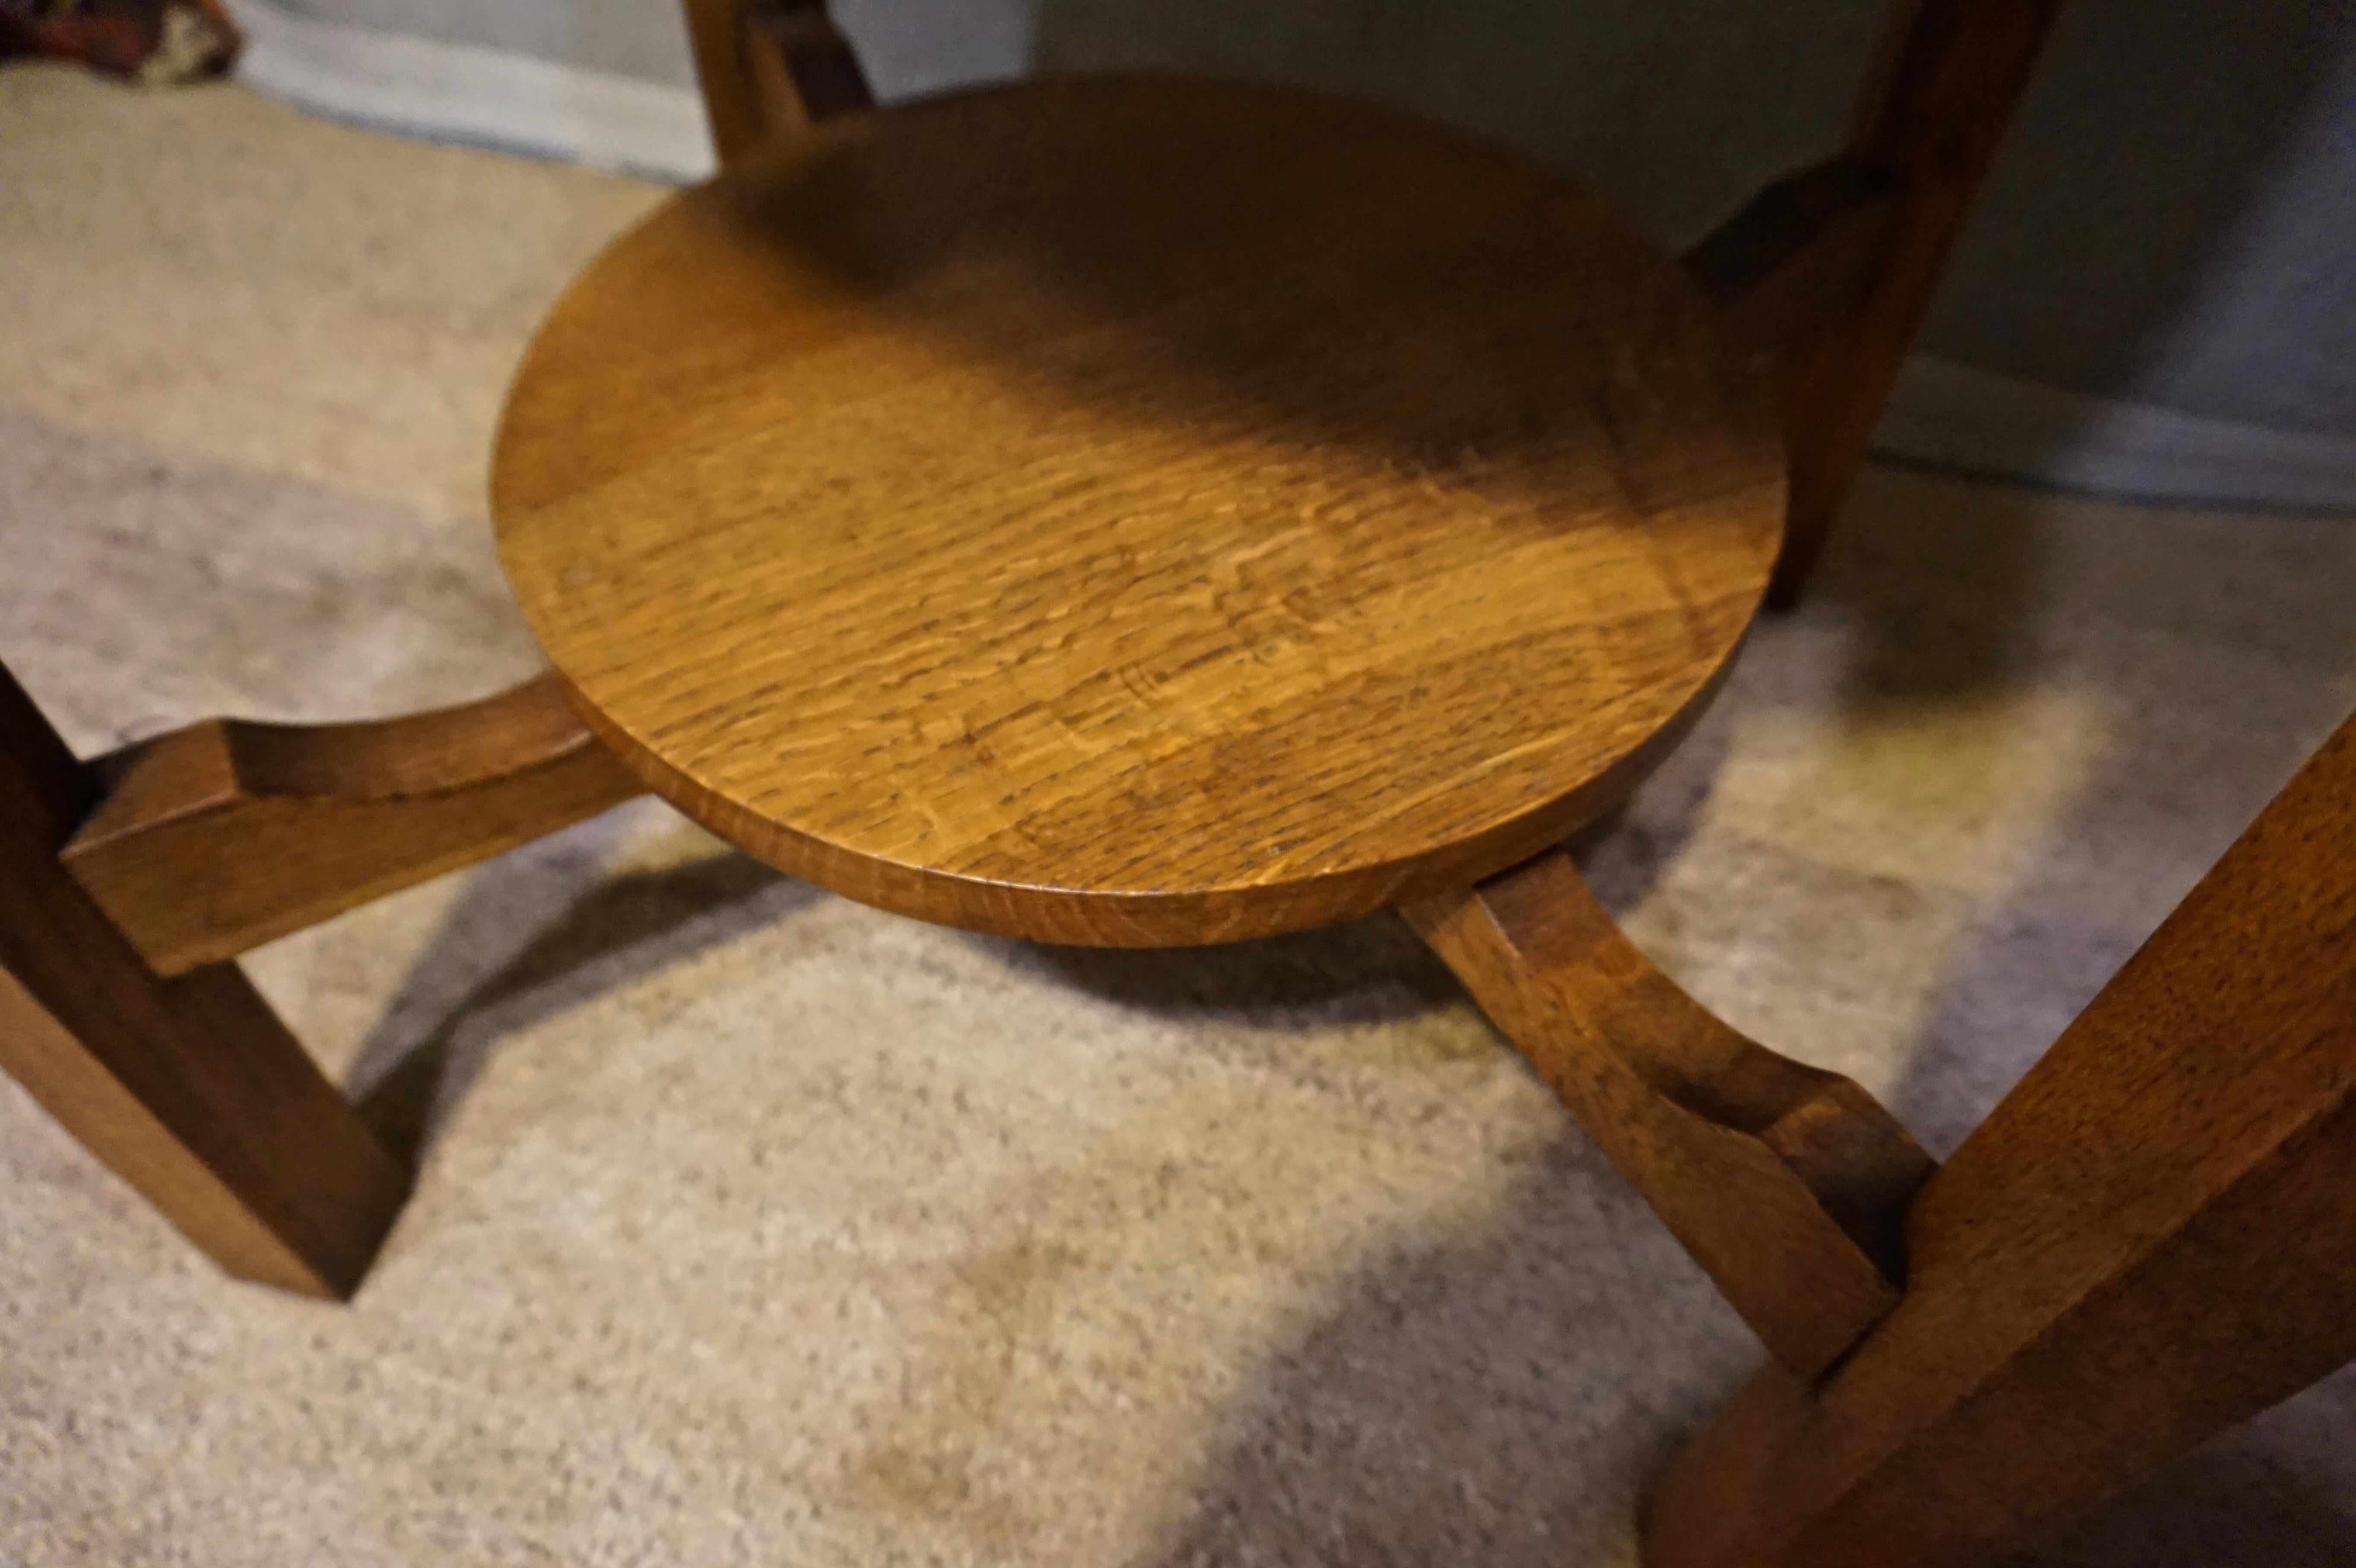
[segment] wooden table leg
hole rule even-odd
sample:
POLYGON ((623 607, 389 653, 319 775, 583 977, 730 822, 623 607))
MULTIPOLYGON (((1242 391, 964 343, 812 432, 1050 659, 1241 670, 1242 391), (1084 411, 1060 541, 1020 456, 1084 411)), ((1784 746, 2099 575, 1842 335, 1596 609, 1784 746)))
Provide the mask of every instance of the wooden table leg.
POLYGON ((0 668, 0 1064, 87 1147, 232 1275, 317 1296, 346 1296, 358 1284, 406 1195, 410 1173, 386 1152, 233 964, 212 964, 168 980, 156 976, 58 862, 58 854, 96 797, 86 773, 6 671, 0 668))
POLYGON ((1567 854, 1556 849, 1462 892, 1409 906, 1402 912, 1704 1269, 1782 1366, 1809 1377, 1834 1364, 1899 1300, 1906 1269, 1897 1233, 1907 1206, 1935 1168, 1905 1130, 1852 1081, 1779 1056, 1720 1021, 1645 959, 1592 896, 1567 854))
POLYGON ((2057 12, 2059 0, 1905 0, 1894 8, 1879 59, 1859 101, 1844 162, 1882 176, 1897 193, 1888 235, 1846 317, 1794 355, 1785 374, 1785 410, 1792 460, 1789 523, 1768 603, 1786 608, 1795 603, 1873 432, 2057 12))
POLYGON ((2356 1357, 2356 721, 2351 721, 2298 776, 1924 1189, 1906 1218, 1907 1286, 1900 1305, 1816 1385, 1771 1366, 1680 1459, 1655 1500, 1648 1545, 1651 1568, 1896 1568, 1980 1561, 2123 1488, 2143 1473, 2356 1357))

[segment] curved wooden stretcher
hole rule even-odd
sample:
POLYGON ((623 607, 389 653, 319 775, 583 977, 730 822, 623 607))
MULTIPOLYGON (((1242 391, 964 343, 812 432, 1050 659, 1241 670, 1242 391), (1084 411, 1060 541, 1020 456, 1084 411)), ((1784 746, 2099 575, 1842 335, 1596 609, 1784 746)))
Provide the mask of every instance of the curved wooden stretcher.
POLYGON ((1862 1088, 1748 1040, 1687 996, 1619 932, 1556 843, 1619 804, 1708 701, 1762 596, 1797 589, 2054 9, 2041 0, 1903 4, 1846 151, 1773 187, 1675 266, 1580 193, 1459 139, 1329 100, 1153 78, 1014 87, 873 114, 850 48, 813 3, 689 5, 723 173, 616 244, 559 305, 519 374, 500 441, 495 508, 511 581, 555 668, 477 704, 373 723, 298 727, 216 720, 81 763, 0 672, 0 1064, 231 1274, 325 1296, 357 1286, 409 1180, 230 962, 252 946, 653 790, 771 863, 885 908, 1015 935, 1113 944, 1219 941, 1398 907, 1756 1330, 1769 1365, 1659 1488, 1646 1549, 1657 1568, 1933 1564, 1980 1560, 2356 1355, 2356 725, 2337 735, 1943 1168, 1862 1088))

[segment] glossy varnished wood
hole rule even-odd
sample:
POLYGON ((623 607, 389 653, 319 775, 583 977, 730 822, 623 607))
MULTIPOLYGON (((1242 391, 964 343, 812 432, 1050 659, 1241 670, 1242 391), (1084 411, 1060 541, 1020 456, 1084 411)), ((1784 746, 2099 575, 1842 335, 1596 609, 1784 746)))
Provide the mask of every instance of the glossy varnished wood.
POLYGON ((1306 926, 1460 885, 1539 850, 1624 789, 1731 656, 1762 592, 1782 509, 1781 453, 1767 391, 1690 278, 1585 197, 1484 147, 1373 111, 1301 95, 1163 78, 1034 83, 855 118, 771 149, 669 204, 605 255, 558 304, 519 372, 497 450, 494 507, 509 577, 539 638, 594 724, 653 787, 721 833, 786 869, 904 913, 1018 935, 1094 944, 1194 943, 1306 926))
POLYGON ((208 965, 169 980, 152 973, 91 900, 58 865, 57 853, 97 796, 96 785, 5 670, 0 668, 0 1064, 89 1148, 230 1274, 309 1294, 339 1296, 355 1287, 406 1193, 409 1179, 232 964, 208 965))
POLYGON ((171 975, 228 957, 401 888, 503 851, 635 796, 643 787, 583 725, 555 684, 542 677, 477 703, 386 720, 327 725, 286 725, 215 719, 139 743, 94 764, 106 793, 62 851, 62 862, 157 973, 171 975))
POLYGON ((1901 1568, 1976 1562, 2122 1487, 2136 1476, 2356 1358, 2356 720, 2307 766, 1922 1190, 1906 1217, 1909 1281, 1903 1301, 1819 1388, 1770 1368, 1682 1460, 1655 1503, 1649 1562, 1656 1568, 1901 1568))
POLYGON ((1804 1378, 1826 1369, 1898 1303, 1905 1275, 1900 1229, 1907 1207, 1934 1165, 1900 1125, 1851 1080, 1794 1061, 1749 1040, 1693 1000, 1643 956, 1592 897, 1567 854, 1556 850, 1462 894, 1410 906, 1403 912, 1704 1269, 1783 1366, 1804 1378))

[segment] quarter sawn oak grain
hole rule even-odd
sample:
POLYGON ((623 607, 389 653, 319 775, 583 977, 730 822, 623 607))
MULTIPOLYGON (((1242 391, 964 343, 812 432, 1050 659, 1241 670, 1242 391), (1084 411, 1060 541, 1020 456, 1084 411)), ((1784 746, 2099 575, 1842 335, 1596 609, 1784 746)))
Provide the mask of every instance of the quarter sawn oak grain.
POLYGON ((592 724, 658 792, 777 867, 903 913, 1019 936, 1106 944, 1194 944, 1303 927, 1460 886, 1546 847, 1624 790, 1704 699, 1755 611, 1779 538, 1783 458, 1769 395, 1688 276, 1583 195, 1482 146, 1364 107, 1272 91, 1159 78, 1029 83, 834 123, 753 155, 620 240, 559 303, 518 374, 495 458, 494 507, 507 571, 532 627, 592 724))

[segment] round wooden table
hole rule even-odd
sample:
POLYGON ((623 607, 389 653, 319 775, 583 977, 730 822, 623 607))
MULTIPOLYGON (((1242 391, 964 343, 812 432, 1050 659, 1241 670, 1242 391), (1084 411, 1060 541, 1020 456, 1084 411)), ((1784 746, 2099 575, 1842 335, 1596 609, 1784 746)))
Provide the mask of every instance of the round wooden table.
POLYGON ((1185 80, 1098 78, 978 91, 831 124, 676 197, 606 251, 556 305, 518 374, 498 442, 494 508, 506 569, 529 622, 587 721, 654 790, 756 857, 851 897, 936 922, 1059 942, 1147 945, 1218 941, 1313 925, 1464 885, 1540 850, 1623 795, 1704 705, 1762 599, 1782 522, 1783 456, 1766 385, 1681 269, 1582 192, 1485 146, 1379 111, 1300 93, 1185 80))

